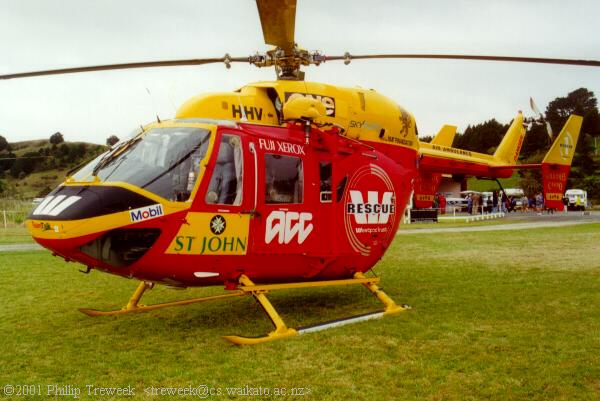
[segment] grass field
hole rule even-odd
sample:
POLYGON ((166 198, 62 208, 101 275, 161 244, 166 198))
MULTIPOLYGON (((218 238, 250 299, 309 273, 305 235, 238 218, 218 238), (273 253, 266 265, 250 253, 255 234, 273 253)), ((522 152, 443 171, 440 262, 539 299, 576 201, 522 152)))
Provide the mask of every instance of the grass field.
POLYGON ((24 227, 18 227, 14 228, 8 228, 6 229, 0 228, 0 244, 28 243, 32 243, 34 242, 32 238, 24 227))
MULTIPOLYGON (((264 399, 260 397, 227 397, 225 387, 308 388, 307 395, 275 397, 271 399, 355 400, 600 400, 600 223, 561 228, 495 232, 401 235, 375 269, 388 293, 399 303, 408 303, 414 308, 401 314, 272 343, 248 347, 231 346, 219 337, 228 334, 258 335, 271 329, 258 306, 249 298, 118 317, 89 318, 76 311, 78 307, 114 308, 123 305, 137 283, 96 272, 86 275, 77 272, 77 267, 43 252, 0 253, 0 342, 0 398, 4 384, 39 384, 44 395, 51 384, 78 386, 83 392, 79 399, 104 400, 187 399, 191 397, 145 396, 145 387, 181 387, 207 385, 226 393, 206 399, 264 399), (87 385, 136 388, 134 397, 86 396, 87 385)), ((276 292, 270 297, 290 325, 301 325, 379 308, 373 298, 361 287, 276 292)), ((218 292, 218 288, 175 291, 158 287, 148 294, 147 303, 218 292)), ((68 399, 70 397, 4 397, 13 400, 68 399)))
MULTIPOLYGON (((495 181, 485 180, 479 180, 474 177, 468 179, 468 183, 467 186, 469 190, 479 191, 482 192, 499 190, 498 185, 495 181)), ((516 173, 509 178, 503 179, 499 179, 503 188, 519 188, 520 186, 519 182, 521 177, 516 173)))

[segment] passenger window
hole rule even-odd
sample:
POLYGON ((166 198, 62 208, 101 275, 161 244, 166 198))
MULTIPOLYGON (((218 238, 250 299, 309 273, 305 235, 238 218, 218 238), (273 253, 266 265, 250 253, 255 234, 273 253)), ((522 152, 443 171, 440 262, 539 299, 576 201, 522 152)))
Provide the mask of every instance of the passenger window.
POLYGON ((205 198, 206 204, 222 204, 238 206, 241 205, 243 189, 243 157, 240 137, 238 135, 226 134, 222 134, 217 159, 205 198))
POLYGON ((320 179, 320 201, 323 203, 328 203, 332 202, 332 184, 331 180, 332 176, 332 167, 331 162, 327 161, 322 161, 319 163, 320 179))
POLYGON ((297 157, 269 154, 265 154, 265 164, 266 168, 265 181, 266 186, 265 201, 268 204, 299 203, 303 203, 303 164, 301 159, 297 157))

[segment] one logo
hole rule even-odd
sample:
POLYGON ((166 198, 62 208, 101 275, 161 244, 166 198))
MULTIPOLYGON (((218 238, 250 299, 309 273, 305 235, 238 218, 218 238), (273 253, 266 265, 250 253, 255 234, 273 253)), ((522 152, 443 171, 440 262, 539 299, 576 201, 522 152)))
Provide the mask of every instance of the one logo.
POLYGON ((326 110, 326 115, 330 117, 335 117, 335 99, 332 97, 320 95, 304 93, 292 92, 285 92, 285 102, 293 99, 299 97, 303 97, 319 101, 325 106, 326 110))
POLYGON ((161 204, 157 204, 155 205, 149 206, 132 210, 129 211, 131 220, 133 222, 143 221, 155 218, 164 215, 163 209, 161 204))
POLYGON ((387 244, 393 234, 393 230, 396 222, 396 199, 394 187, 390 178, 382 168, 373 164, 359 167, 348 182, 344 198, 344 221, 345 229, 350 246, 358 253, 365 256, 371 255, 371 246, 376 243, 387 244))
POLYGON ((276 236, 278 244, 289 244, 297 236, 297 244, 302 244, 313 230, 313 224, 308 222, 312 220, 312 213, 304 212, 300 213, 296 212, 274 211, 269 214, 266 221, 265 242, 268 245, 276 236))
POLYGON ((562 158, 565 159, 569 159, 573 150, 573 139, 570 133, 567 131, 563 139, 562 143, 560 143, 560 153, 562 158))
POLYGON ((220 215, 214 215, 210 221, 210 225, 209 226, 212 233, 216 235, 220 235, 221 234, 225 231, 226 227, 226 221, 224 217, 220 215))
POLYGON ((56 196, 49 196, 44 199, 36 208, 31 215, 38 215, 57 216, 69 207, 77 202, 82 198, 79 196, 73 196, 60 195, 56 196))

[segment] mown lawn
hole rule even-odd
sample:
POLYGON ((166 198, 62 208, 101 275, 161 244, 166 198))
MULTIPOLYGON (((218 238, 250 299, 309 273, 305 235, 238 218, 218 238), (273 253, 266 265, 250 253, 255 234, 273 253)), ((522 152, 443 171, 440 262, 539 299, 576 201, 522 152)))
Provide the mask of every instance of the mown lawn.
POLYGON ((34 242, 32 238, 24 227, 18 227, 14 228, 0 228, 0 244, 28 243, 32 243, 34 242))
MULTIPOLYGON (((259 335, 271 329, 259 307, 250 298, 161 310, 145 314, 92 319, 77 312, 78 307, 108 308, 122 306, 137 283, 96 272, 86 275, 77 272, 78 267, 41 252, 0 254, 0 392, 5 384, 40 384, 45 395, 49 384, 78 386, 83 392, 79 399, 104 400, 112 399, 157 400, 196 398, 144 395, 145 387, 182 387, 206 385, 226 393, 226 387, 309 388, 309 395, 271 397, 275 399, 355 400, 600 400, 600 223, 569 227, 514 231, 401 235, 375 269, 386 291, 400 303, 408 303, 414 308, 402 314, 257 346, 237 347, 225 342, 219 336, 229 334, 259 335), (85 385, 135 388, 135 397, 87 397, 85 385)), ((290 325, 301 325, 379 308, 377 302, 361 287, 276 292, 270 297, 290 325)), ((156 287, 145 299, 148 303, 218 292, 218 288, 177 291, 156 287)), ((54 397, 5 397, 9 399, 55 399, 54 397)), ((230 399, 224 394, 206 399, 230 399)), ((239 396, 243 400, 264 398, 239 396)))

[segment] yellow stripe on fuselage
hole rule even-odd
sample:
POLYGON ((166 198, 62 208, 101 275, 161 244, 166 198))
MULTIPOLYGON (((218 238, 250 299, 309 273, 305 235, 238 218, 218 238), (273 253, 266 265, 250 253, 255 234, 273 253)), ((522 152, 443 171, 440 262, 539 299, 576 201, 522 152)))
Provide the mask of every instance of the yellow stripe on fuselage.
MULTIPOLYGON (((129 210, 121 212, 77 220, 69 220, 65 221, 57 220, 47 220, 27 219, 26 226, 33 237, 41 239, 69 239, 106 231, 133 224, 129 210)), ((164 214, 156 218, 164 217, 174 213, 189 209, 190 204, 178 204, 174 202, 165 202, 161 204, 164 214)))

